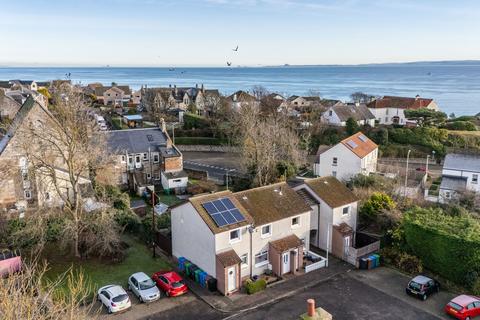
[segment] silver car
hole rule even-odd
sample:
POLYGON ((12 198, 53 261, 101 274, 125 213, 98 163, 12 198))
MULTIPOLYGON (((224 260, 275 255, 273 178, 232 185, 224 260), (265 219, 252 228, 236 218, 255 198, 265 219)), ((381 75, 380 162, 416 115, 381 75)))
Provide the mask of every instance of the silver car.
POLYGON ((128 280, 128 289, 132 291, 138 298, 140 302, 152 302, 158 300, 160 297, 160 292, 155 283, 149 276, 142 272, 138 272, 130 276, 128 280))
POLYGON ((131 303, 129 298, 126 292, 121 286, 117 285, 109 285, 103 287, 98 290, 97 298, 107 309, 108 313, 113 313, 125 310, 131 307, 131 303))

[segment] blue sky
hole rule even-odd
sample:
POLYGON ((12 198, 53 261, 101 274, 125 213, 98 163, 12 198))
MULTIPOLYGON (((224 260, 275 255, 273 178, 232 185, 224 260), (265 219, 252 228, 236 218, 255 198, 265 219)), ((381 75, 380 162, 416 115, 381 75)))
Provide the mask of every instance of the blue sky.
POLYGON ((79 0, 24 0, 2 2, 0 13, 0 30, 2 44, 0 48, 0 65, 60 65, 163 66, 224 66, 228 60, 235 65, 320 64, 350 64, 437 60, 480 59, 480 1, 474 0, 245 0, 79 0), (235 54, 231 49, 239 44, 239 51, 235 54))

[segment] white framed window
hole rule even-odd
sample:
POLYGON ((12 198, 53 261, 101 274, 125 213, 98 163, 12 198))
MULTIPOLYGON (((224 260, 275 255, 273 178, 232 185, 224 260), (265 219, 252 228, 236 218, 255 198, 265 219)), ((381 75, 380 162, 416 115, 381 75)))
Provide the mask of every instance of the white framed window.
POLYGON ((297 217, 293 217, 291 220, 291 226, 292 228, 296 228, 300 226, 300 218, 298 215, 297 217))
POLYGON ((248 267, 248 253, 244 254, 240 256, 241 262, 241 268, 245 268, 248 267))
POLYGON ((261 237, 264 238, 270 237, 272 234, 272 225, 270 224, 268 224, 261 227, 261 237))
POLYGON ((350 212, 350 206, 347 206, 342 209, 342 214, 344 215, 348 215, 350 212))
POLYGON ((255 256, 255 267, 260 267, 268 264, 269 260, 268 259, 268 250, 267 252, 266 250, 261 252, 256 255, 255 256))
POLYGON ((332 171, 332 176, 335 177, 337 176, 337 171, 332 171))
POLYGON ((45 192, 45 201, 49 201, 51 198, 50 193, 49 192, 45 192))
POLYGON ((147 173, 146 176, 148 180, 151 179, 151 174, 149 173, 147 173))
POLYGON ((333 157, 332 162, 332 166, 337 166, 338 162, 338 158, 337 157, 333 157))
POLYGON ((153 161, 154 163, 158 163, 159 161, 159 155, 157 154, 153 154, 153 161))
POLYGON ((452 198, 451 197, 451 193, 448 191, 445 192, 445 197, 448 199, 452 198))
POLYGON ((148 153, 143 153, 143 160, 146 161, 148 160, 148 153))
POLYGON ((124 163, 125 163, 126 159, 126 157, 127 156, 123 155, 121 157, 121 162, 124 163))
POLYGON ((240 229, 236 229, 231 231, 230 232, 230 240, 229 238, 230 243, 235 243, 241 241, 241 234, 240 229))
POLYGON ((329 112, 329 116, 332 116, 333 115, 333 111, 331 109, 329 112))
POLYGON ((385 122, 388 122, 388 117, 385 117, 385 122))
POLYGON ((472 184, 478 184, 478 178, 479 178, 478 174, 473 174, 472 177, 472 184))
POLYGON ((24 193, 25 199, 31 199, 32 197, 31 191, 27 189, 23 191, 25 192, 24 193))
POLYGON ((128 162, 129 164, 133 164, 133 157, 132 156, 128 156, 128 162))

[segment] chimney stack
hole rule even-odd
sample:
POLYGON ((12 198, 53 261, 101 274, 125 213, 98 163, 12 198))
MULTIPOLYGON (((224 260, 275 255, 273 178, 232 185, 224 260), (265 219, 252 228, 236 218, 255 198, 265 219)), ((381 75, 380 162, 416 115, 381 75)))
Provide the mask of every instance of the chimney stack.
POLYGON ((164 119, 162 117, 160 120, 161 127, 161 131, 165 133, 166 133, 166 124, 164 119))
POLYGON ((314 317, 316 315, 315 300, 313 299, 308 299, 307 302, 307 315, 310 317, 314 317))
POLYGON ((421 96, 417 94, 415 98, 415 100, 418 100, 420 97, 421 96))
POLYGON ((195 84, 195 88, 198 89, 198 84, 199 83, 195 84))
POLYGON ((201 89, 202 93, 205 93, 204 84, 202 83, 201 85, 201 89))

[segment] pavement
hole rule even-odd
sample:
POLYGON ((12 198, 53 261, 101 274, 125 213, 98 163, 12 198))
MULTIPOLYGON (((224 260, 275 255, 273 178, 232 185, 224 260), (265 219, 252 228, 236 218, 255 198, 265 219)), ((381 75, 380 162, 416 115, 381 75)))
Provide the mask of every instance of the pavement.
MULTIPOLYGON (((306 299, 314 298, 318 307, 322 307, 332 314, 335 319, 356 319, 360 320, 383 319, 421 320, 448 319, 443 313, 443 307, 455 294, 443 291, 432 296, 425 302, 407 295, 403 289, 411 278, 393 269, 382 267, 368 271, 360 270, 352 270, 349 266, 333 260, 329 268, 321 269, 277 284, 268 288, 264 291, 251 296, 235 295, 231 297, 215 296, 206 299, 203 297, 187 303, 180 308, 171 308, 141 319, 184 319, 207 320, 267 319, 278 320, 297 319, 299 315, 306 311, 306 299)), ((200 294, 193 285, 191 288, 196 294, 200 294)))

